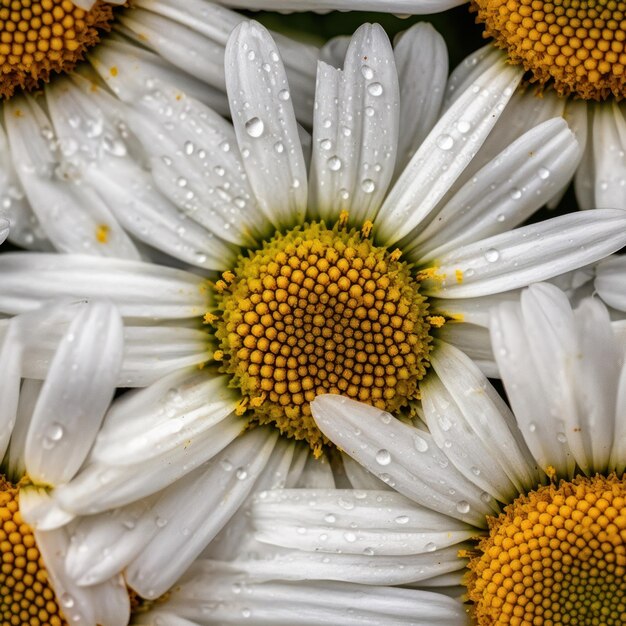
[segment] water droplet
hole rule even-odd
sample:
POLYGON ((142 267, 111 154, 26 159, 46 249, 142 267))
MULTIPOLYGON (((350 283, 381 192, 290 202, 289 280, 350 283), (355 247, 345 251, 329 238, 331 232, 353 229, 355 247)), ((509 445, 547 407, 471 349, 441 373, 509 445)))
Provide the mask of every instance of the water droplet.
POLYGON ((361 187, 365 193, 371 193, 375 190, 376 186, 374 181, 370 179, 364 179, 361 184, 361 187))
POLYGON ((159 528, 163 528, 167 525, 168 521, 167 519, 159 516, 157 516, 155 522, 157 527, 159 528))
POLYGON ((443 134, 438 137, 436 142, 438 147, 443 150, 450 150, 454 144, 454 140, 451 136, 447 134, 443 134))
POLYGON ((480 468, 477 467, 477 466, 473 466, 471 467, 471 471, 475 476, 479 476, 481 472, 480 468))
POLYGON ((471 125, 469 121, 465 120, 460 120, 457 124, 457 128, 460 133, 465 134, 471 129, 471 125))
POLYGON ((47 428, 46 432, 46 436, 49 440, 53 442, 57 442, 61 440, 64 434, 64 429, 62 425, 56 422, 54 422, 47 428))
POLYGON ((279 154, 283 153, 284 151, 284 144, 280 141, 279 141, 274 144, 274 150, 279 154))
POLYGON ((550 175, 550 170, 544 167, 542 167, 538 169, 538 175, 542 180, 546 180, 550 175))
POLYGON ((424 547, 425 551, 428 552, 432 552, 436 551, 436 545, 432 542, 428 542, 424 547))
POLYGON ((414 436, 414 445, 418 452, 424 452, 428 450, 428 445, 427 441, 423 438, 419 436, 415 435, 417 436, 414 436))
POLYGON ((566 443, 567 439, 566 435, 562 432, 558 432, 556 437, 558 442, 561 443, 566 443))
POLYGON ((336 156, 331 156, 327 161, 328 166, 331 171, 336 171, 340 170, 342 166, 342 162, 340 158, 336 156))
POLYGON ((61 603, 64 608, 71 608, 73 607, 75 603, 74 599, 71 595, 67 593, 63 593, 61 596, 61 603))
POLYGON ((373 548, 368 547, 363 550, 363 554, 367 556, 374 556, 375 552, 373 548))
POLYGON ((361 68, 361 72, 364 78, 368 80, 372 79, 374 75, 372 68, 364 64, 361 68))
POLYGON ((529 431, 532 433, 533 433, 536 431, 537 427, 536 423, 532 422, 530 422, 528 426, 529 431))
POLYGON ((328 514, 326 514, 324 518, 324 521, 328 523, 334 523, 336 520, 336 516, 330 513, 328 514))
POLYGON ((186 141, 184 145, 184 150, 186 155, 192 155, 195 149, 195 148, 194 144, 190 141, 186 141))
POLYGON ((252 61, 255 59, 256 55, 254 51, 252 50, 250 50, 247 55, 248 60, 252 61))
POLYGON ((367 106, 364 111, 366 116, 368 117, 372 117, 373 116, 375 112, 373 107, 367 106))
POLYGON ((500 254, 498 250, 494 248, 489 248, 491 249, 486 250, 484 254, 485 259, 489 262, 495 262, 499 259, 500 255, 500 254))
POLYGON ((248 472, 243 468, 238 468, 235 474, 237 479, 240 480, 245 480, 248 476, 248 472))
POLYGON ((388 465, 391 461, 391 455, 388 450, 382 449, 377 452, 375 457, 377 462, 381 465, 388 465))
POLYGON ((462 500, 457 503, 456 508, 459 513, 465 514, 469 512, 470 510, 470 506, 468 502, 464 500, 462 500))
POLYGON ((290 94, 289 90, 285 89, 283 89, 278 92, 278 98, 282 101, 288 101, 290 98, 290 94))
POLYGON ((383 93, 383 87, 381 83, 375 82, 368 85, 367 90, 370 95, 377 97, 382 95, 383 93))
POLYGON ((329 151, 332 147, 332 143, 330 139, 324 139, 320 141, 320 147, 324 150, 329 151))
POLYGON ((514 200, 519 200, 522 196, 522 192, 521 190, 517 188, 513 188, 510 192, 510 198, 514 200))
POLYGON ((405 515, 401 515, 396 517, 395 520, 396 523, 402 525, 407 524, 409 521, 409 517, 405 515))
POLYGON ((263 121, 257 117, 253 117, 245 123, 245 128, 248 135, 254 138, 260 137, 263 133, 265 129, 263 121))
POLYGON ((355 542, 357 538, 354 532, 348 532, 344 534, 344 537, 347 542, 351 543, 355 542))

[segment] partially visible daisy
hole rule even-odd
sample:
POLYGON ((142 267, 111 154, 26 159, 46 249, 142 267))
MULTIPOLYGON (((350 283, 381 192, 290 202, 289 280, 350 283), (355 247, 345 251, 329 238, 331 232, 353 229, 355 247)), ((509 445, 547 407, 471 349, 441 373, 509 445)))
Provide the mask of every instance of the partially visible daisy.
POLYGON ((120 317, 110 304, 85 302, 71 305, 50 305, 43 310, 4 320, 0 323, 0 455, 3 459, 0 480, 0 551, 2 560, 0 618, 6 624, 62 626, 69 623, 81 626, 126 626, 130 610, 129 595, 119 573, 102 580, 99 585, 88 588, 77 586, 64 565, 72 527, 43 531, 35 523, 39 515, 36 508, 47 490, 68 482, 77 472, 88 453, 105 411, 112 399, 122 358, 122 325, 120 317), (52 347, 53 356, 40 381, 29 377, 31 363, 37 360, 38 352, 34 347, 46 342, 52 347), (57 340, 51 341, 47 331, 51 324, 63 329, 57 340))
MULTIPOLYGON (((568 179, 578 144, 562 119, 548 120, 499 153, 477 174, 466 178, 464 171, 490 131, 522 75, 499 60, 439 118, 445 75, 440 62, 423 75, 438 78, 431 91, 416 83, 425 59, 436 58, 443 42, 430 27, 414 27, 400 39, 395 52, 381 27, 365 24, 352 37, 342 70, 319 63, 310 170, 300 139, 288 82, 278 49, 266 29, 252 21, 235 28, 226 47, 226 77, 234 127, 226 131, 225 122, 193 110, 169 118, 176 142, 162 146, 165 185, 192 193, 201 208, 206 188, 193 169, 201 137, 220 138, 217 150, 201 149, 212 171, 248 188, 254 201, 230 226, 231 232, 249 242, 244 249, 210 244, 202 250, 207 266, 222 273, 205 276, 155 263, 66 254, 17 253, 0 255, 0 310, 11 314, 29 310, 51 297, 107 297, 117 304, 125 322, 126 352, 119 385, 153 384, 114 403, 81 472, 71 482, 44 494, 39 511, 42 517, 80 517, 89 538, 89 516, 99 530, 108 515, 110 529, 84 541, 67 563, 82 584, 94 584, 125 567, 128 584, 145 597, 154 598, 166 592, 240 507, 277 455, 320 469, 330 444, 311 416, 311 402, 322 393, 342 394, 406 420, 416 417, 424 383, 437 386, 436 358, 453 344, 472 347, 490 365, 490 339, 470 322, 515 289, 590 264, 626 244, 626 211, 590 211, 516 228, 568 179), (107 547, 111 559, 86 558, 92 549, 107 547), (521 200, 510 195, 512 187, 527 191, 521 200), (400 89, 396 59, 407 84, 400 89), (193 494, 210 491, 199 503, 193 494), (190 141, 192 150, 178 151, 190 141)), ((208 211, 205 220, 222 228, 224 215, 208 211)))
MULTIPOLYGON (((269 491, 258 495, 252 517, 257 539, 268 548, 241 556, 227 567, 239 574, 244 598, 248 582, 253 590, 260 581, 309 581, 311 594, 322 579, 361 584, 364 607, 372 585, 408 585, 432 589, 452 586, 438 601, 449 602, 449 595, 460 596, 457 607, 468 612, 473 624, 602 624, 616 626, 626 619, 625 589, 626 577, 626 342, 620 339, 605 307, 596 299, 586 299, 573 311, 565 295, 553 285, 537 284, 522 293, 520 303, 506 303, 494 310, 492 329, 494 350, 513 413, 470 361, 452 346, 441 350, 432 359, 437 375, 422 385, 422 425, 413 426, 353 400, 327 394, 313 401, 313 415, 325 434, 393 491, 328 489, 269 491)), ((436 623, 456 626, 465 621, 452 615, 436 623)))
MULTIPOLYGON (((223 214, 225 221, 253 208, 245 182, 221 177, 207 166, 202 154, 235 140, 227 123, 215 113, 228 114, 224 77, 224 49, 229 33, 244 17, 209 0, 186 1, 184 9, 176 0, 137 0, 122 8, 100 0, 87 12, 68 0, 34 0, 21 11, 3 12, 0 54, 0 94, 5 100, 0 107, 0 216, 11 218, 11 242, 25 248, 121 257, 131 259, 150 258, 154 245, 179 261, 206 268, 198 249, 217 244, 223 233, 214 233, 185 190, 173 197, 169 186, 162 190, 163 158, 167 152, 176 163, 173 147, 178 142, 169 119, 193 116, 195 125, 186 131, 188 145, 178 147, 185 159, 193 153, 195 166, 188 173, 203 177, 204 210, 223 214), (209 124, 211 137, 199 137, 209 124)), ((311 122, 317 48, 276 35, 291 81, 291 97, 297 104, 301 121, 311 122)), ((243 246, 242 238, 233 242, 243 246)))

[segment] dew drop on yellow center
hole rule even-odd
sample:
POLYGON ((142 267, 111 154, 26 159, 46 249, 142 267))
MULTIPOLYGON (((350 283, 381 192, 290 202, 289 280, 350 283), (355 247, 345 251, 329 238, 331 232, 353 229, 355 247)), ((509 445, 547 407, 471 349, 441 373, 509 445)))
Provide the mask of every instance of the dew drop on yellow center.
POLYGON ((222 359, 224 371, 230 373, 258 423, 273 423, 287 436, 307 440, 317 455, 328 442, 314 424, 309 404, 317 395, 326 393, 341 394, 389 411, 397 410, 418 397, 418 383, 426 371, 431 344, 426 300, 419 292, 419 284, 411 275, 408 265, 400 260, 398 252, 376 246, 368 236, 372 225, 366 225, 362 231, 345 229, 340 223, 331 230, 318 222, 276 236, 259 250, 241 258, 235 270, 225 275, 228 285, 219 297, 221 310, 216 326, 216 335, 220 343, 218 358, 222 359))
POLYGON ((0 96, 10 98, 18 88, 29 90, 37 87, 42 82, 48 81, 53 72, 69 72, 83 57, 85 52, 99 41, 100 33, 109 29, 113 16, 112 5, 99 0, 89 12, 77 7, 69 0, 0 0, 0 96))
POLYGON ((48 579, 48 574, 37 546, 31 527, 22 520, 18 504, 18 489, 0 477, 0 550, 2 561, 0 569, 0 626, 66 626, 67 624, 62 615, 54 592, 48 579))
POLYGON ((485 36, 494 38, 496 45, 504 49, 514 63, 523 65, 532 75, 531 82, 542 84, 550 83, 561 95, 575 95, 585 99, 604 100, 612 95, 619 99, 626 97, 626 0, 472 0, 472 7, 477 13, 477 21, 484 23, 485 36))
POLYGON ((623 626, 626 622, 626 476, 619 479, 614 475, 608 477, 578 478, 570 482, 542 487, 510 504, 499 517, 491 519, 489 535, 480 541, 478 554, 469 563, 468 594, 477 625, 542 626, 580 625, 591 626, 623 626))

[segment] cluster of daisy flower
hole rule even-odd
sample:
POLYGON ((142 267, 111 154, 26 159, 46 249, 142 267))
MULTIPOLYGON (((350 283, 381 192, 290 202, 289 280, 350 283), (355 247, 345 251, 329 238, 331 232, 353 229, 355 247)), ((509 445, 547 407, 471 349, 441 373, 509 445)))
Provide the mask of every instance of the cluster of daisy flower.
POLYGON ((376 626, 618 626, 626 624, 626 232, 626 4, 625 0, 470 0, 355 0, 0 0, 0 626, 191 626, 195 625, 376 626), (480 25, 487 43, 449 71, 448 42, 429 22, 412 19, 393 41, 378 23, 362 23, 353 34, 316 43, 315 33, 272 33, 250 11, 363 11, 409 15, 445 12, 455 7, 480 25))

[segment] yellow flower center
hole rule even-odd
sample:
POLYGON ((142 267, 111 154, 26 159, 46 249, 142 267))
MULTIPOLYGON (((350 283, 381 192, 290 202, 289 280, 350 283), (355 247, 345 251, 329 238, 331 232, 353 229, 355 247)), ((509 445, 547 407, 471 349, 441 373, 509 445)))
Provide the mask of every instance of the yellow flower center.
POLYGON ((53 72, 68 72, 83 58, 85 51, 98 42, 102 31, 108 31, 113 17, 113 10, 110 4, 99 0, 89 12, 79 8, 69 0, 0 0, 0 97, 10 98, 18 87, 27 90, 35 88, 42 82, 47 82, 53 72))
POLYGON ((543 85, 550 81, 560 95, 576 95, 585 99, 603 100, 612 95, 619 99, 626 96, 626 0, 472 0, 472 7, 477 13, 477 20, 485 24, 485 36, 494 37, 496 45, 506 50, 512 62, 523 66, 532 76, 531 81, 543 85))
POLYGON ((572 481, 543 487, 517 499, 498 517, 490 520, 490 533, 479 544, 480 554, 471 560, 468 591, 469 599, 474 602, 476 621, 480 626, 500 624, 514 626, 559 626, 564 624, 592 626, 620 626, 626 624, 626 476, 619 479, 613 475, 609 477, 597 476, 593 478, 580 477, 572 481))
POLYGON ((316 395, 327 393, 341 394, 389 411, 397 410, 418 397, 418 383, 426 371, 431 344, 427 305, 407 264, 399 260, 399 252, 376 246, 369 237, 372 224, 367 224, 362 231, 348 230, 340 223, 331 230, 318 222, 276 236, 259 250, 241 258, 234 272, 227 272, 218 285, 221 314, 215 326, 221 348, 215 356, 223 361, 223 369, 232 375, 244 398, 242 406, 252 409, 257 423, 273 423, 287 436, 307 440, 317 455, 328 442, 316 427, 309 405, 316 395))
POLYGON ((18 489, 0 477, 0 548, 2 563, 0 570, 0 626, 66 626, 67 623, 63 617, 57 599, 49 581, 46 569, 36 543, 31 527, 22 520, 18 503, 18 489))

